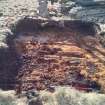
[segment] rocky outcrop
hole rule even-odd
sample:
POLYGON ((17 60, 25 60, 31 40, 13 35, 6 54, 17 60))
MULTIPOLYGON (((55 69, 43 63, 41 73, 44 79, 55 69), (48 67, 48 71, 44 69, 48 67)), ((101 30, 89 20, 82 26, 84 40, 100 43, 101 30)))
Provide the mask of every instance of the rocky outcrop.
POLYGON ((72 3, 74 5, 70 5, 71 3, 71 1, 70 1, 67 3, 65 5, 66 8, 70 8, 65 10, 67 10, 66 12, 66 14, 69 9, 69 16, 74 19, 79 19, 87 21, 90 21, 105 23, 105 19, 104 21, 105 15, 104 16, 105 12, 104 9, 105 1, 103 0, 76 0, 72 1, 72 3))

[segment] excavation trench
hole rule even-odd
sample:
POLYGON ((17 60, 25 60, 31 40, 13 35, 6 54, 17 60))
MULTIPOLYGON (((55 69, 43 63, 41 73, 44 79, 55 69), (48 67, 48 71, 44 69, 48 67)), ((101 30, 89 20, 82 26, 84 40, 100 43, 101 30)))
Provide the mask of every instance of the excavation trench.
POLYGON ((104 83, 101 83, 102 79, 98 73, 101 72, 102 74, 104 67, 104 58, 105 51, 104 49, 96 38, 95 39, 97 25, 91 22, 75 21, 70 21, 66 20, 62 21, 44 20, 27 18, 21 20, 19 20, 16 24, 14 28, 13 26, 11 30, 12 30, 14 34, 13 36, 8 35, 6 39, 9 47, 6 49, 2 48, 0 52, 0 88, 7 90, 10 89, 16 89, 17 92, 26 91, 31 89, 44 90, 44 89, 53 90, 52 88, 55 86, 73 86, 77 89, 79 90, 90 91, 100 89, 100 85, 102 85, 102 90, 104 86, 104 83), (101 64, 102 68, 99 68, 101 64))

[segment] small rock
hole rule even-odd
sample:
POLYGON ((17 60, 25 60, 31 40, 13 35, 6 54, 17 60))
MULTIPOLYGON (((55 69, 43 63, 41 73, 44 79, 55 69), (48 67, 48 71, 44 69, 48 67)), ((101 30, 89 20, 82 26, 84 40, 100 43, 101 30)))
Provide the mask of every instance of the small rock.
POLYGON ((3 13, 0 13, 0 17, 3 16, 3 13))
POLYGON ((38 99, 34 98, 31 100, 30 99, 29 105, 43 105, 41 100, 37 98, 38 99))

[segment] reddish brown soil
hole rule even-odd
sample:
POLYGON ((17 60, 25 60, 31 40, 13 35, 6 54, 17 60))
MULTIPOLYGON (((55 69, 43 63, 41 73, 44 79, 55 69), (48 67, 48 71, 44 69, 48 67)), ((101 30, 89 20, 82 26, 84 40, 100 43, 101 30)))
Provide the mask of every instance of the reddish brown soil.
POLYGON ((17 90, 27 90, 35 88, 35 89, 39 90, 43 90, 48 88, 52 86, 67 85, 71 85, 75 87, 80 90, 84 90, 88 90, 89 86, 89 81, 92 82, 94 81, 103 86, 101 82, 103 82, 101 76, 105 75, 104 71, 105 67, 104 62, 105 51, 97 39, 91 36, 83 36, 81 37, 80 35, 76 36, 75 32, 74 34, 70 32, 63 32, 65 33, 60 32, 54 33, 56 32, 42 32, 44 33, 40 33, 37 35, 31 34, 28 36, 21 36, 16 39, 15 43, 17 52, 19 53, 23 62, 23 64, 19 73, 18 74, 17 79, 19 83, 19 85, 17 85, 17 90), (76 85, 79 84, 81 85, 76 85), (81 89, 84 88, 86 89, 81 89), (87 85, 87 89, 86 88, 87 85))
POLYGON ((62 23, 62 22, 47 20, 46 21, 42 20, 29 19, 25 18, 24 20, 20 20, 17 24, 14 31, 14 36, 10 35, 12 36, 7 37, 7 43, 9 47, 6 51, 2 52, 1 53, 2 49, 0 51, 0 88, 7 89, 12 89, 16 88, 17 92, 17 93, 26 90, 35 89, 39 90, 50 89, 55 86, 68 86, 74 86, 76 89, 88 91, 95 86, 92 85, 92 83, 95 83, 101 86, 101 89, 104 93, 105 89, 105 50, 100 43, 98 39, 96 39, 94 27, 94 24, 92 23, 83 22, 79 21, 64 21, 64 27, 62 23))

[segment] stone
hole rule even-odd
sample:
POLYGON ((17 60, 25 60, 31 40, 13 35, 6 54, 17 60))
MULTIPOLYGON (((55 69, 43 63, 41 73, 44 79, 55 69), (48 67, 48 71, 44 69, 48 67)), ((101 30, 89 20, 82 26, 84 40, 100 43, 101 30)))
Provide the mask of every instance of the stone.
POLYGON ((41 101, 41 100, 38 99, 38 98, 34 98, 30 100, 28 105, 43 105, 41 101))
POLYGON ((3 16, 3 13, 0 13, 0 17, 3 16))
POLYGON ((39 11, 39 16, 43 17, 44 18, 48 17, 49 13, 48 14, 47 3, 48 5, 47 0, 38 0, 39 2, 39 9, 38 7, 39 11))

